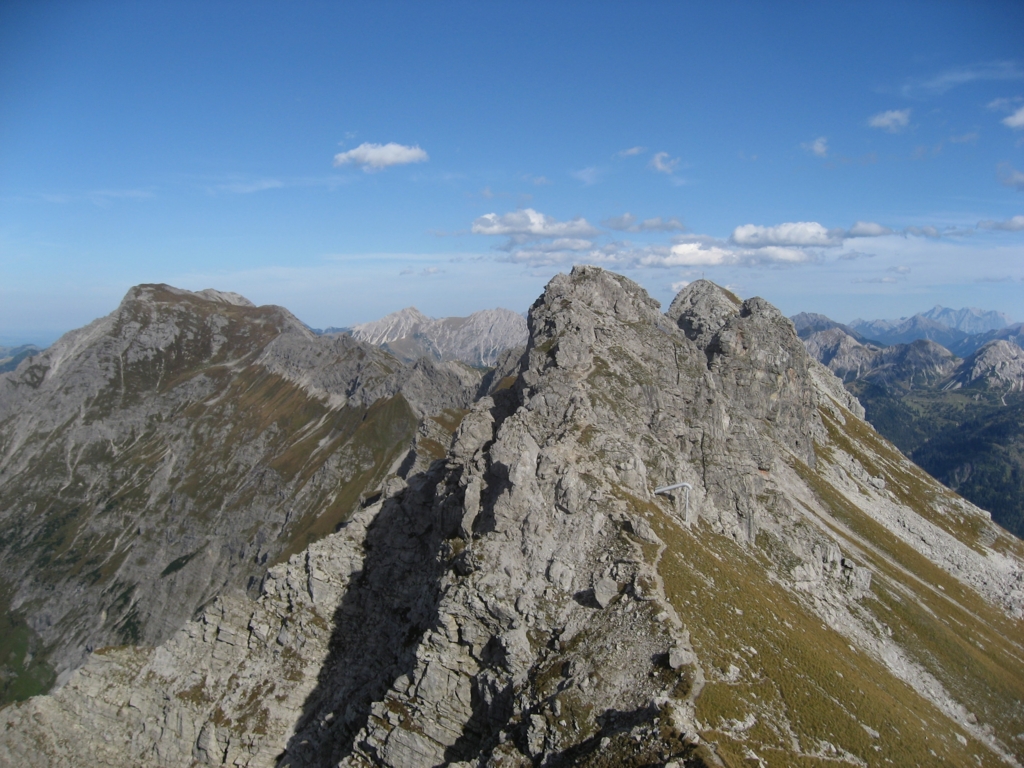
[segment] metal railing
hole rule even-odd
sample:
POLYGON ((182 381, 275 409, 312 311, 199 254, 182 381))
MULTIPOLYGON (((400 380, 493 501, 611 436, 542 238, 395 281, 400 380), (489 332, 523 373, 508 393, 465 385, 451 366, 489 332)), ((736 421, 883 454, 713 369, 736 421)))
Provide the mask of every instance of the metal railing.
POLYGON ((664 494, 682 487, 685 491, 685 505, 684 522, 689 523, 689 501, 690 491, 693 490, 693 486, 686 482, 681 482, 654 489, 654 495, 664 494))

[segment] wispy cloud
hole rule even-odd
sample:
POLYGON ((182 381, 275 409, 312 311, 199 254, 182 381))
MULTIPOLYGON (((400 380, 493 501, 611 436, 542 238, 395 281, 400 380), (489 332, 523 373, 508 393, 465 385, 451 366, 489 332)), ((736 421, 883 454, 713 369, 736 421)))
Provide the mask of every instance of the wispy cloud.
POLYGON ((224 192, 238 194, 249 194, 268 190, 281 188, 286 185, 283 181, 276 179, 261 179, 249 181, 237 181, 218 184, 211 187, 211 191, 218 192, 224 192))
POLYGON ((589 186, 596 184, 600 176, 600 172, 598 168, 591 166, 575 171, 570 172, 570 176, 571 176, 584 184, 584 185, 589 186))
POLYGON ((822 136, 814 140, 814 141, 801 144, 801 148, 818 157, 823 158, 827 157, 828 153, 828 142, 827 137, 822 136))
POLYGON ((1024 231, 1024 215, 1016 215, 1005 221, 998 221, 990 220, 980 221, 977 225, 979 229, 1010 231, 1015 232, 1020 231, 1024 231))
POLYGON ((900 90, 905 97, 924 97, 941 95, 953 88, 977 81, 999 81, 1024 79, 1024 71, 1015 61, 1001 61, 979 63, 946 70, 929 78, 909 80, 900 90))
POLYGON ((658 152, 652 158, 649 165, 655 171, 667 174, 673 174, 680 163, 680 158, 673 158, 666 152, 658 152))
POLYGON ((157 194, 151 189, 97 189, 83 192, 79 191, 71 193, 38 193, 10 198, 3 198, 8 200, 12 199, 60 204, 66 204, 80 202, 88 202, 101 207, 105 207, 118 200, 142 200, 154 198, 157 194))
POLYGON ((898 282, 897 278, 888 276, 883 277, 863 278, 856 278, 851 282, 859 284, 894 284, 898 282))
POLYGON ((1014 110, 1014 105, 1018 104, 1024 100, 1024 97, 1004 97, 991 100, 986 106, 988 109, 996 111, 1004 111, 1008 112, 1014 110))
POLYGON ((948 140, 952 143, 957 144, 975 143, 979 137, 979 133, 976 131, 975 131, 956 136, 950 136, 948 140))
POLYGON ((639 221, 632 213, 627 212, 621 216, 611 217, 602 221, 602 225, 611 229, 619 231, 638 232, 679 232, 684 231, 685 227, 679 219, 675 217, 668 218, 656 217, 639 221))
POLYGON ((544 186, 552 184, 552 183, 549 179, 542 175, 537 176, 529 174, 524 174, 522 178, 527 181, 537 186, 544 186))
POLYGON ((616 154, 620 157, 625 157, 636 156, 641 154, 647 151, 647 148, 642 146, 635 146, 620 151, 616 154))
POLYGON ((869 127, 878 128, 893 133, 898 133, 908 127, 911 110, 910 108, 902 110, 890 110, 873 115, 868 121, 869 127))
POLYGON ((334 155, 334 166, 353 165, 361 168, 368 173, 376 172, 392 166, 424 162, 430 159, 428 154, 418 146, 409 146, 391 142, 387 144, 378 144, 365 142, 354 149, 334 155))
POLYGON ((1013 188, 1019 191, 1024 191, 1024 174, 1014 168, 1008 163, 1003 163, 998 166, 998 171, 1000 182, 1005 186, 1013 188))
POLYGON ((878 237, 893 234, 893 230, 889 228, 874 222, 857 221, 846 233, 846 237, 878 237))

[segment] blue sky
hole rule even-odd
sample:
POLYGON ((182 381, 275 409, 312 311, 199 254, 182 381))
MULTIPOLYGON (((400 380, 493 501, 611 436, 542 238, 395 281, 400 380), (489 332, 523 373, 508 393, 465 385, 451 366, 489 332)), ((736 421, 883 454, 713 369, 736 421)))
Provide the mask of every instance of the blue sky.
POLYGON ((1024 3, 832 3, 438 3, 7 2, 0 5, 0 343, 45 342, 112 310, 130 285, 146 282, 237 291, 260 303, 279 303, 319 328, 371 320, 412 303, 434 317, 498 306, 525 311, 552 275, 577 263, 594 263, 626 273, 666 305, 681 285, 703 275, 746 296, 762 295, 788 313, 817 310, 840 320, 903 316, 938 304, 996 309, 1024 318, 1024 3))

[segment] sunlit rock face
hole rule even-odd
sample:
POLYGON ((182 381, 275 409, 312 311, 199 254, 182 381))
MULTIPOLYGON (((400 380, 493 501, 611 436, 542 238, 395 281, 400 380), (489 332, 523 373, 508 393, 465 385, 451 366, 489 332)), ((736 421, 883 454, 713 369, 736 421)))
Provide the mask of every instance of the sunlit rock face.
POLYGON ((8 632, 24 640, 3 676, 3 703, 64 679, 93 649, 114 645, 155 645, 167 639, 218 593, 249 589, 255 594, 268 565, 305 547, 346 519, 365 489, 373 489, 409 449, 425 416, 468 406, 480 378, 464 384, 456 374, 428 363, 408 367, 379 350, 346 337, 317 337, 281 307, 256 307, 239 295, 209 290, 193 293, 160 284, 133 287, 113 313, 69 334, 0 378, 0 610, 12 617, 8 632))
POLYGON ((443 458, 382 484, 383 492, 338 530, 269 570, 256 601, 236 594, 217 598, 162 646, 99 650, 59 691, 2 710, 0 757, 15 764, 160 764, 460 766, 787 765, 823 761, 853 764, 1018 765, 1024 756, 1019 734, 1024 697, 1022 548, 993 525, 983 513, 931 480, 876 434, 839 380, 808 355, 788 320, 761 298, 743 301, 704 280, 688 285, 664 315, 655 300, 626 278, 588 266, 554 278, 530 311, 527 349, 506 357, 457 426, 443 458), (691 485, 661 496, 653 489, 679 483, 691 485))

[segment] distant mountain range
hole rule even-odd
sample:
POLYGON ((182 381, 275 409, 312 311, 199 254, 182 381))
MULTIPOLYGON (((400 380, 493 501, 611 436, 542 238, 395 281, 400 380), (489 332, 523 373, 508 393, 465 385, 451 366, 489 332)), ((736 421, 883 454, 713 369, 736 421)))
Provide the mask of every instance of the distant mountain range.
MULTIPOLYGON (((970 307, 956 310, 937 305, 928 311, 895 320, 869 320, 856 319, 847 326, 865 339, 869 339, 884 345, 908 343, 918 339, 928 339, 942 345, 962 356, 970 354, 986 342, 1000 337, 999 332, 1012 325, 1012 320, 1004 313, 970 307)), ((1021 331, 1019 323, 1015 333, 1020 336, 1021 331)))
POLYGON ((528 337, 527 322, 522 315, 507 309, 499 308, 479 311, 465 317, 430 318, 414 307, 408 307, 378 320, 345 328, 332 327, 318 332, 323 334, 346 333, 361 341, 383 348, 404 361, 411 362, 423 357, 438 361, 458 360, 476 367, 491 367, 495 365, 500 354, 507 349, 524 345, 528 337))
POLYGON ((923 468, 968 499, 991 512, 996 521, 1019 536, 1024 536, 1024 332, 1021 324, 1011 324, 1005 314, 974 309, 953 310, 939 307, 900 321, 855 321, 847 326, 823 316, 804 313, 791 318, 809 353, 835 373, 865 407, 867 420, 923 468))
POLYGON ((35 354, 39 353, 41 349, 35 345, 29 344, 13 347, 4 347, 0 346, 0 373, 14 370, 22 360, 35 354))

